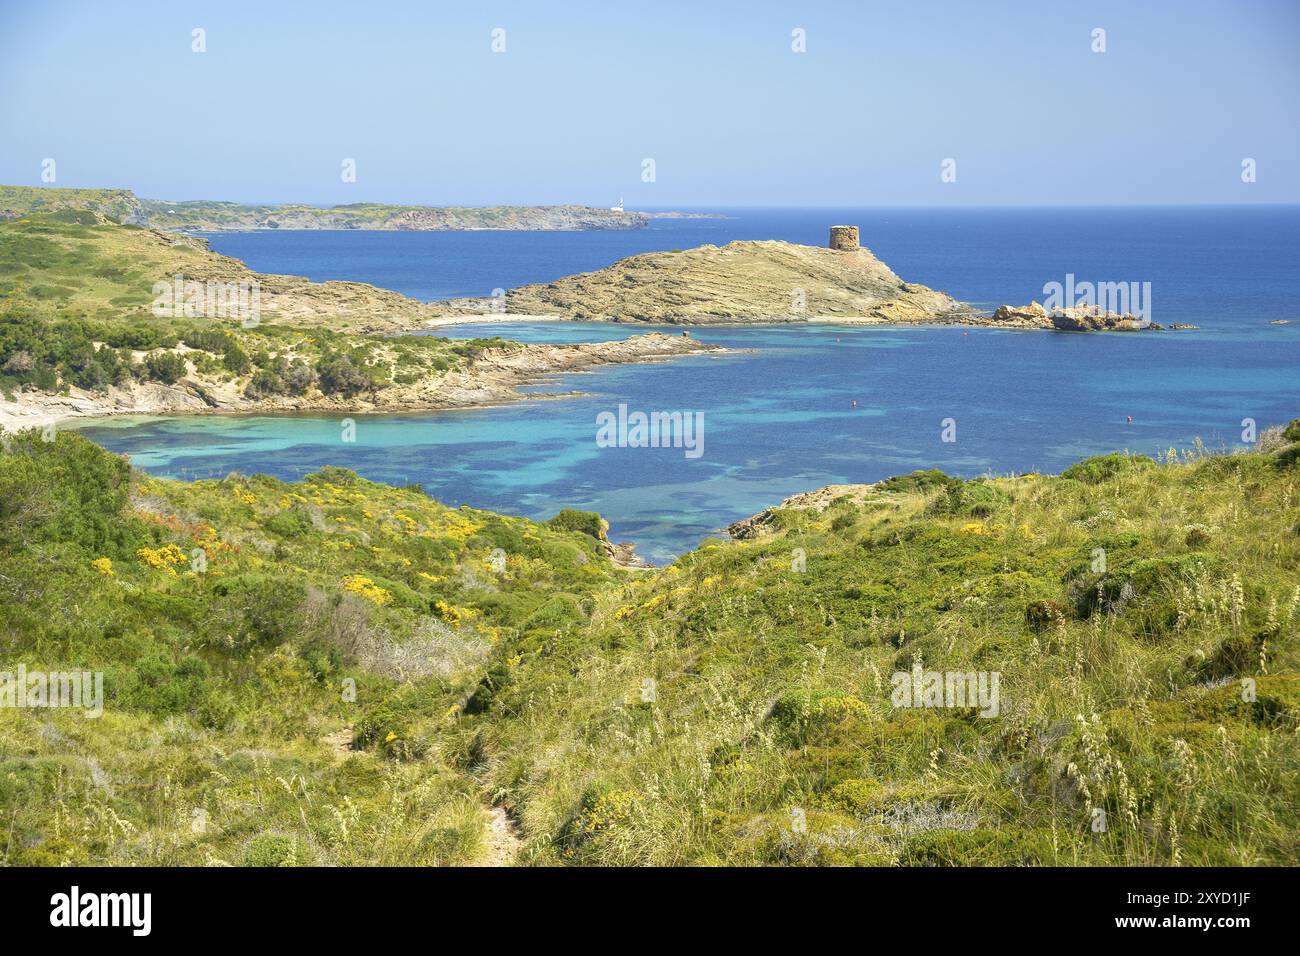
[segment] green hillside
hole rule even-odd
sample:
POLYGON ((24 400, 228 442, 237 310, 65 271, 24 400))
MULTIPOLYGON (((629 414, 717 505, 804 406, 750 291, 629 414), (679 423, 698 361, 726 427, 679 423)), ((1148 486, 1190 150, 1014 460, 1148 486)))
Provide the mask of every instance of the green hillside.
POLYGON ((1190 451, 1166 462, 1116 455, 1087 460, 1062 475, 959 481, 932 471, 894 479, 816 510, 776 510, 753 541, 711 543, 654 572, 624 572, 609 563, 595 516, 569 512, 546 524, 438 505, 416 490, 378 486, 332 468, 296 484, 240 475, 188 484, 151 479, 75 435, 9 437, 0 460, 0 636, 7 668, 103 671, 104 715, 96 720, 70 709, 0 708, 0 812, 5 816, 4 863, 468 863, 486 853, 485 806, 505 806, 523 843, 517 862, 591 864, 1293 864, 1300 862, 1297 625, 1300 621, 1300 423, 1266 433, 1259 452, 1221 457, 1190 451), (913 670, 998 674, 996 717, 972 707, 893 707, 894 675, 913 670))

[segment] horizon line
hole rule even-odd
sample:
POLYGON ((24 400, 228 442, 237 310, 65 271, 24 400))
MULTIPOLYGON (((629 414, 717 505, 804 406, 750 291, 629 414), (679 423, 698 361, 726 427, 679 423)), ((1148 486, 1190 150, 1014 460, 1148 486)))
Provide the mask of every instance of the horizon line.
MULTIPOLYGON (((1229 208, 1286 207, 1300 206, 1300 198, 1290 200, 1233 201, 1219 200, 1203 200, 1172 202, 1073 201, 1027 202, 917 203, 913 202, 849 204, 797 203, 729 203, 706 205, 695 202, 660 204, 624 209, 628 212, 714 211, 732 209, 796 210, 897 209, 958 210, 999 209, 1038 209, 1229 208)), ((606 210, 607 206, 574 200, 541 202, 443 202, 361 199, 344 202, 324 202, 298 199, 252 200, 208 198, 194 199, 162 199, 142 195, 131 186, 73 186, 54 184, 0 183, 0 187, 43 189, 125 190, 146 201, 172 203, 216 202, 253 206, 286 206, 299 205, 327 209, 358 205, 380 205, 431 208, 491 208, 500 207, 539 208, 549 206, 575 206, 606 210)))

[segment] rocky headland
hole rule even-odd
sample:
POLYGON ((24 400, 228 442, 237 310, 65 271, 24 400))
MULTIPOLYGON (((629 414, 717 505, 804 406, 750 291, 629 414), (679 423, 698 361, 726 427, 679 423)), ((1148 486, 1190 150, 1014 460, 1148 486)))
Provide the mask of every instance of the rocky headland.
POLYGON ((853 324, 943 324, 1070 331, 1129 331, 1157 327, 1133 316, 1080 307, 1048 311, 1036 302, 1022 307, 1002 306, 991 315, 926 286, 902 279, 860 242, 857 226, 832 226, 827 248, 771 240, 747 241, 631 256, 603 269, 507 290, 504 297, 455 299, 430 304, 443 315, 434 325, 458 317, 486 320, 516 318, 696 325, 813 322, 853 324))
MULTIPOLYGON (((722 246, 706 245, 682 251, 650 253, 626 258, 604 269, 508 290, 503 305, 507 315, 556 316, 574 320, 692 324, 799 322, 833 319, 844 321, 914 323, 971 320, 978 313, 944 293, 901 279, 867 249, 836 250, 773 240, 732 242, 722 246)), ((492 312, 492 300, 462 299, 433 304, 451 314, 492 312)))

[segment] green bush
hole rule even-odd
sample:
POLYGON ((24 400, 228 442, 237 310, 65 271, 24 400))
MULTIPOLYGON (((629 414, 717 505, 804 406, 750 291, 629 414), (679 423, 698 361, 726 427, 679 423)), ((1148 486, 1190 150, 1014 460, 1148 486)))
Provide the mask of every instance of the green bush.
POLYGON ((259 835, 250 840, 246 846, 240 864, 244 867, 294 867, 313 866, 317 863, 315 852, 306 844, 295 836, 271 833, 259 835))
POLYGON ((1121 474, 1153 467, 1155 463, 1152 459, 1146 456, 1111 453, 1086 459, 1069 467, 1062 472, 1062 477, 1093 485, 1100 484, 1121 474))
POLYGON ((595 512, 564 509, 546 522, 547 526, 557 530, 578 532, 598 539, 602 536, 604 523, 600 515, 595 512))
POLYGON ((171 352, 163 352, 147 356, 144 363, 147 378, 166 384, 174 384, 187 373, 187 363, 181 355, 171 352))

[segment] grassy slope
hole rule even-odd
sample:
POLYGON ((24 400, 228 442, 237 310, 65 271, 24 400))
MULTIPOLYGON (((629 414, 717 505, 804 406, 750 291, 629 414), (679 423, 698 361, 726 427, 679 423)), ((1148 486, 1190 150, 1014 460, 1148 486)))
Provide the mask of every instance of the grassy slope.
POLYGON ((543 640, 552 624, 582 618, 581 607, 615 575, 594 537, 476 511, 442 507, 420 493, 364 483, 348 472, 328 469, 295 486, 257 477, 185 485, 132 475, 123 461, 68 433, 49 444, 26 432, 0 458, 0 642, 6 669, 105 671, 106 713, 99 720, 62 710, 0 710, 0 808, 6 833, 0 858, 11 865, 98 862, 180 864, 283 861, 424 864, 467 862, 481 850, 482 812, 475 784, 443 761, 437 736, 472 690, 481 665, 507 644, 543 640), (325 737, 349 726, 364 751, 345 761, 325 737), (510 554, 499 574, 491 564, 495 547, 510 554), (206 812, 204 833, 193 828, 198 808, 206 812), (346 699, 347 679, 355 680, 355 701, 346 699))
POLYGON ((301 360, 320 373, 327 358, 343 356, 352 370, 344 391, 432 380, 490 344, 505 345, 501 341, 458 343, 430 336, 382 337, 354 331, 408 326, 424 311, 421 304, 397 294, 358 283, 312 283, 300 278, 254 274, 239 261, 212 253, 201 240, 159 233, 105 221, 92 212, 64 209, 45 215, 0 222, 0 387, 8 394, 25 385, 49 391, 72 385, 92 389, 149 379, 139 368, 141 360, 175 349, 177 337, 193 346, 200 338, 185 333, 204 329, 223 333, 223 344, 186 354, 190 376, 199 376, 209 385, 230 381, 241 395, 258 372, 275 373, 280 361, 301 360), (259 282, 262 288, 263 322, 252 329, 235 319, 156 317, 151 313, 155 282, 170 282, 177 273, 198 281, 259 282), (232 344, 254 361, 225 361, 232 344), (94 342, 120 351, 119 356, 96 355, 94 342))
POLYGON ((1300 445, 1277 459, 1255 454, 1166 465, 1080 466, 1071 478, 1037 477, 962 483, 931 479, 896 479, 864 506, 845 502, 822 513, 785 512, 777 536, 758 543, 705 547, 605 603, 581 633, 560 641, 560 651, 527 667, 497 705, 495 720, 462 723, 461 734, 483 734, 496 785, 522 814, 536 859, 610 863, 882 863, 1229 864, 1296 863, 1300 696, 1296 635, 1300 614, 1300 550, 1295 463, 1300 445), (947 710, 890 710, 890 676, 918 664, 936 670, 996 670, 1002 674, 1002 714, 997 720, 947 710), (1259 700, 1244 704, 1237 678, 1256 676, 1259 700), (1089 832, 1092 806, 1108 812, 1107 833, 1089 832), (647 677, 657 681, 657 702, 642 703, 636 692, 647 677), (1089 570, 1095 548, 1107 549, 1108 574, 1089 570), (790 810, 806 811, 807 833, 792 833, 790 810), (807 552, 807 572, 790 570, 795 547, 807 552))
POLYGON ((92 214, 63 212, 0 222, 0 296, 7 301, 28 301, 55 306, 71 314, 96 317, 128 315, 147 316, 155 282, 168 281, 177 273, 196 276, 215 258, 200 242, 183 238, 165 240, 148 231, 99 220, 92 214))
POLYGON ((89 211, 117 221, 136 221, 140 216, 140 202, 128 189, 89 189, 36 187, 0 185, 0 216, 17 217, 35 215, 43 215, 64 210, 89 211))
POLYGON ((60 313, 94 317, 149 317, 156 282, 171 283, 177 274, 198 282, 256 282, 261 286, 263 321, 278 320, 364 332, 415 327, 427 312, 421 302, 364 283, 333 281, 318 284, 299 277, 253 273, 239 260, 213 253, 202 239, 114 223, 89 210, 64 209, 0 222, 0 302, 58 309, 60 313))
POLYGON ((129 475, 123 462, 68 434, 49 445, 27 435, 0 458, 0 637, 7 662, 106 670, 109 704, 100 721, 61 711, 0 711, 0 811, 6 819, 5 861, 457 863, 481 852, 481 791, 504 801, 523 826, 527 861, 590 863, 1297 863, 1300 690, 1296 635, 1300 581, 1296 443, 1278 452, 1157 463, 1109 457, 1051 476, 955 483, 934 473, 890 481, 864 502, 840 501, 823 512, 777 512, 774 535, 754 542, 707 545, 662 571, 630 576, 608 566, 594 537, 439 504, 331 469, 296 487, 257 477, 185 485, 129 475), (937 670, 996 670, 1003 676, 1000 718, 943 710, 890 710, 890 674, 918 663, 937 670), (166 544, 207 555, 202 573, 167 572, 166 544), (359 750, 341 759, 324 737, 349 726, 359 750), (1090 833, 1091 807, 1107 811, 1107 832, 1090 833), (1255 677, 1258 700, 1243 702, 1238 678, 1255 677), (806 810, 807 833, 791 832, 793 807, 806 810), (489 570, 495 546, 509 555, 505 573, 489 570), (1090 570, 1097 547, 1107 552, 1107 573, 1090 570), (356 680, 357 702, 342 700, 342 679, 356 680), (791 570, 793 548, 807 552, 807 571, 791 570), (207 809, 204 833, 191 827, 193 808, 207 809), (110 557, 111 577, 91 564, 110 557))

